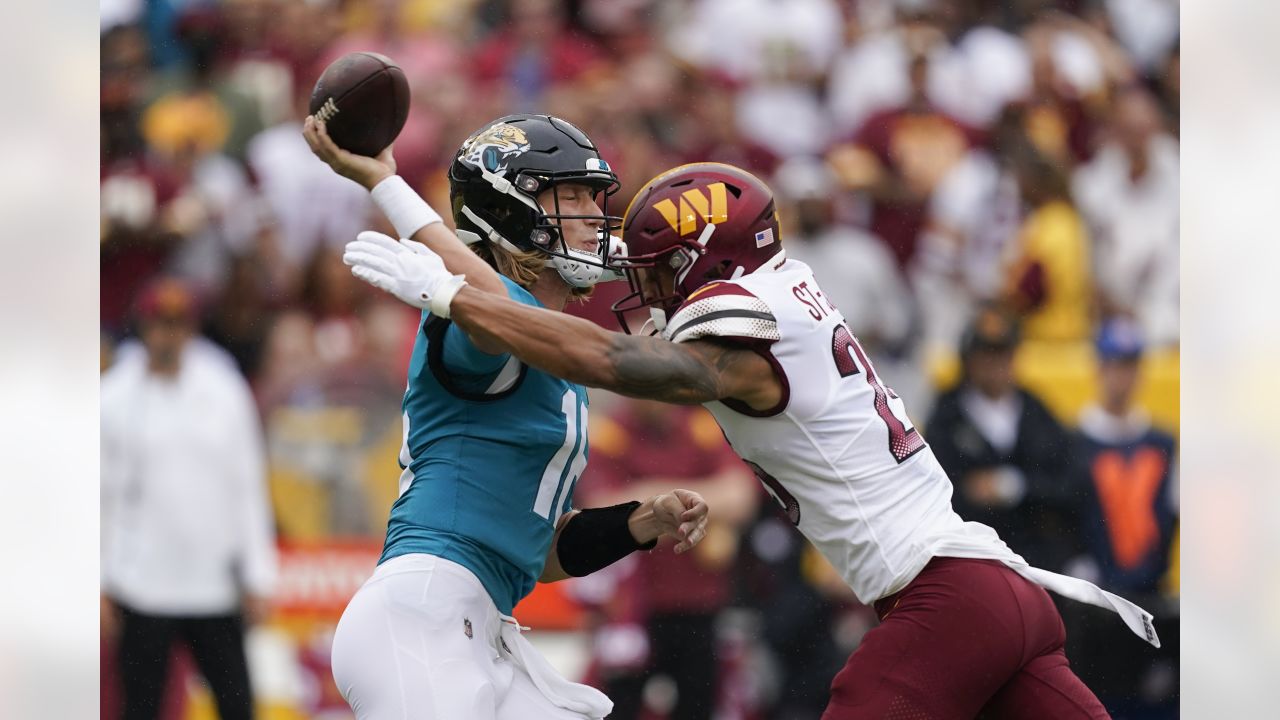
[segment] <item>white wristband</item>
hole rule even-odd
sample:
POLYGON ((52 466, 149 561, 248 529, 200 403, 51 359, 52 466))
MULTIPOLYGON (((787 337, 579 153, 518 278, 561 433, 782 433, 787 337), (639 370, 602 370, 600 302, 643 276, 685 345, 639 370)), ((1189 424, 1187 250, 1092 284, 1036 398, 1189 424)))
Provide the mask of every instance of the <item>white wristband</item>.
POLYGON ((393 175, 379 182, 371 191, 373 201, 389 220, 400 238, 410 239, 419 229, 436 222, 442 222, 441 216, 424 200, 398 175, 393 175))
POLYGON ((461 288, 467 284, 463 275, 454 275, 435 289, 434 294, 427 299, 427 309, 435 316, 446 319, 450 318, 450 305, 454 297, 461 288))

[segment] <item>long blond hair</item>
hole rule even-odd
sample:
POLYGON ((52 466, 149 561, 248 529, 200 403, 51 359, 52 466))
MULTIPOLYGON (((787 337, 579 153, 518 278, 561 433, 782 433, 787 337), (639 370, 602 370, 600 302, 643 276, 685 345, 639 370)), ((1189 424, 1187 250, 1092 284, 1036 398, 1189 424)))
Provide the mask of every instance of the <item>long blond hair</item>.
MULTIPOLYGON (((512 280, 518 285, 526 289, 531 288, 546 267, 546 255, 538 252, 521 250, 514 252, 487 241, 481 241, 471 245, 471 249, 498 272, 512 280)), ((569 300, 584 301, 594 292, 594 287, 571 287, 569 300)))

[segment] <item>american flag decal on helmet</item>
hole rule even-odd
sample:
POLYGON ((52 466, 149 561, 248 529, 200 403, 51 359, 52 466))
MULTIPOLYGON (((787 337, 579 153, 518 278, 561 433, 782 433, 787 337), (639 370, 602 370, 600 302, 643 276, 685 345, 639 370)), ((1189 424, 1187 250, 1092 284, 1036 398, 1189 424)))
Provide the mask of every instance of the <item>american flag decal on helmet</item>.
POLYGON ((765 230, 755 233, 755 243, 757 248, 762 248, 772 244, 776 241, 775 240, 772 228, 766 228, 765 230))

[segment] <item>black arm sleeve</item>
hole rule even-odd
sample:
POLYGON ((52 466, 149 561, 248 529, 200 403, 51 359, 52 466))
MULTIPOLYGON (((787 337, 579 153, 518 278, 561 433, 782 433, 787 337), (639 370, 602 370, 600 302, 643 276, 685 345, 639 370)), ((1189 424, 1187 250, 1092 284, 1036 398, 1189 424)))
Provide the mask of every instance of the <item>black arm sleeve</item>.
POLYGON ((656 546, 656 539, 643 545, 637 544, 628 527, 628 520, 632 512, 642 504, 638 500, 609 507, 584 509, 569 519, 560 533, 556 551, 562 569, 570 576, 579 577, 587 575, 618 561, 635 550, 648 550, 656 546))

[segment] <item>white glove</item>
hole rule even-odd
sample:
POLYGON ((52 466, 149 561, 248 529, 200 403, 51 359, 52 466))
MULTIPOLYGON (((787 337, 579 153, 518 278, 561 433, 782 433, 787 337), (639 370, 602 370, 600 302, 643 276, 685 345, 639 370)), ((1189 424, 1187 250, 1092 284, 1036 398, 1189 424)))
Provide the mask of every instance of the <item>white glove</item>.
POLYGON ((449 318, 449 304, 460 288, 466 284, 464 276, 451 274, 445 267, 441 258, 423 244, 408 240, 397 241, 386 235, 372 231, 364 231, 345 247, 343 262, 351 267, 354 276, 398 298, 409 305, 426 310, 439 317, 449 318))

